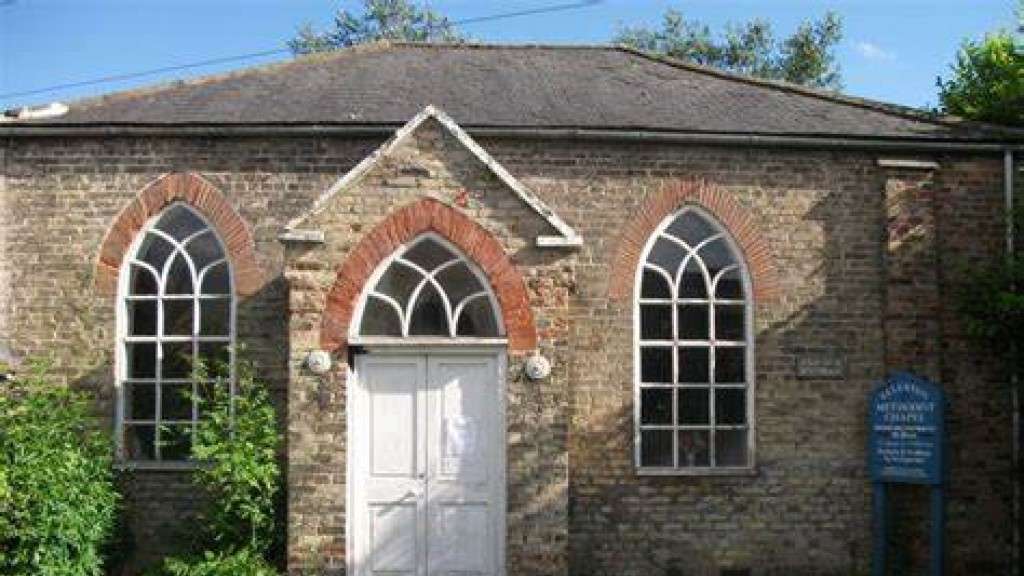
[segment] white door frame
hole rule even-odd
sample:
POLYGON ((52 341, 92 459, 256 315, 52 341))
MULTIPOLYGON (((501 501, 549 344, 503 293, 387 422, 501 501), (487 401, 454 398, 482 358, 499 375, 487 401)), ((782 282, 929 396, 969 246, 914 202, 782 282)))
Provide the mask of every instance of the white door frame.
MULTIPOLYGON (((370 338, 348 343, 351 349, 358 345, 366 350, 361 353, 383 356, 417 356, 442 355, 493 356, 497 363, 497 411, 501 441, 497 443, 498 481, 500 485, 496 505, 498 549, 497 553, 498 571, 497 576, 504 576, 506 572, 506 546, 507 524, 506 514, 507 490, 507 436, 506 391, 507 355, 506 342, 486 343, 453 341, 445 344, 431 343, 417 344, 414 338, 402 338, 407 342, 401 345, 396 340, 384 341, 374 344, 370 338)), ((346 539, 346 574, 353 576, 358 574, 354 555, 353 506, 355 495, 353 446, 350 442, 355 421, 353 394, 357 383, 358 375, 353 358, 346 366, 346 487, 345 519, 346 539)))

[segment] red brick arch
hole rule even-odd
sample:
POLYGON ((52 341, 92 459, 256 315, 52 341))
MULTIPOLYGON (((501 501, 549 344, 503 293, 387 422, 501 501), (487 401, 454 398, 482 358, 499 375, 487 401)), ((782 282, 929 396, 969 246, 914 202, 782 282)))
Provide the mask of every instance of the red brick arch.
POLYGON ((686 205, 694 205, 704 209, 720 221, 733 237, 743 254, 750 275, 754 300, 758 302, 768 302, 776 300, 779 295, 778 278, 767 243, 756 222, 748 210, 741 206, 725 191, 718 187, 699 181, 688 180, 673 182, 647 200, 632 218, 619 238, 617 248, 611 264, 613 272, 609 287, 609 298, 626 303, 632 299, 636 270, 647 241, 661 223, 670 215, 686 205))
POLYGON ((95 284, 98 292, 107 295, 116 295, 120 267, 136 235, 150 219, 158 214, 167 206, 175 202, 186 203, 207 218, 224 243, 233 271, 237 293, 244 296, 254 294, 263 285, 263 278, 256 261, 253 236, 245 222, 215 187, 196 173, 173 173, 162 176, 148 185, 126 206, 122 209, 108 230, 101 244, 96 265, 95 284))
POLYGON ((403 244, 426 232, 434 232, 448 240, 476 263, 487 278, 500 306, 510 352, 526 352, 536 348, 537 336, 524 279, 499 242, 488 231, 465 215, 439 201, 427 198, 398 209, 364 236, 338 269, 336 278, 328 294, 321 327, 321 348, 335 352, 345 347, 349 330, 358 301, 365 284, 381 262, 403 244))

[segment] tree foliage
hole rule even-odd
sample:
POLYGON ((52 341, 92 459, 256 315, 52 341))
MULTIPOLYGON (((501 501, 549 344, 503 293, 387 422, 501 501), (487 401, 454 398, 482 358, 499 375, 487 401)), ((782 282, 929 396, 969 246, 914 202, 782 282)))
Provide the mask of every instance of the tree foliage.
POLYGON ((192 458, 203 464, 194 472, 194 481, 207 494, 207 505, 202 517, 203 550, 199 555, 166 559, 161 569, 163 574, 174 576, 214 576, 233 574, 244 576, 263 576, 275 573, 266 559, 280 535, 276 522, 277 496, 282 485, 278 453, 282 440, 277 424, 276 413, 267 388, 258 378, 251 361, 237 361, 234 390, 232 395, 229 370, 223 365, 209 367, 201 363, 193 368, 197 381, 210 383, 197 399, 201 418, 191 450, 192 458))
POLYGON ((342 9, 335 14, 333 29, 321 32, 316 31, 309 23, 302 27, 295 38, 289 41, 288 45, 295 54, 306 54, 334 50, 366 42, 380 40, 431 41, 457 41, 463 38, 450 20, 434 11, 417 5, 409 0, 363 0, 363 11, 359 15, 342 9))
POLYGON ((1017 35, 1007 31, 1000 31, 988 35, 981 41, 965 41, 958 51, 955 64, 951 65, 951 76, 948 80, 938 79, 939 97, 943 111, 975 120, 1013 125, 1024 126, 1024 47, 1017 35))
POLYGON ((667 10, 660 29, 644 27, 628 27, 621 30, 615 38, 616 42, 642 50, 661 54, 677 59, 768 79, 785 81, 815 87, 837 90, 841 88, 841 76, 835 56, 835 47, 842 38, 842 21, 836 13, 829 12, 820 20, 803 22, 792 35, 780 41, 775 36, 770 23, 762 19, 754 19, 740 25, 730 25, 721 36, 713 34, 707 25, 698 21, 686 19, 678 10, 667 10))
POLYGON ((45 362, 29 362, 26 370, 10 382, 0 384, 0 547, 0 575, 43 574, 54 576, 94 576, 102 573, 102 548, 114 527, 118 497, 115 487, 112 468, 113 445, 109 434, 92 415, 93 400, 86 394, 72 391, 49 375, 45 362))
MULTIPOLYGON (((1024 351, 1024 260, 1016 251, 1011 256, 1001 255, 989 261, 973 261, 963 264, 958 275, 962 281, 956 293, 957 306, 967 334, 978 346, 1006 362, 1005 370, 1022 372, 1020 352, 1024 351)), ((1018 231, 1024 230, 1024 210, 1017 209, 1014 215, 1014 228, 1018 231)))

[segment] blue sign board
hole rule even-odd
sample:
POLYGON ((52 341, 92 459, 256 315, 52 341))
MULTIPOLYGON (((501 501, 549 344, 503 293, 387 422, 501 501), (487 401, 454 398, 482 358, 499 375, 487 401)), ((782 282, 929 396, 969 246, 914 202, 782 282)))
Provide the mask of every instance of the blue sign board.
POLYGON ((929 381, 907 373, 894 373, 870 397, 870 429, 869 466, 873 481, 934 485, 943 484, 945 460, 944 447, 945 429, 944 425, 945 399, 941 390, 929 381))

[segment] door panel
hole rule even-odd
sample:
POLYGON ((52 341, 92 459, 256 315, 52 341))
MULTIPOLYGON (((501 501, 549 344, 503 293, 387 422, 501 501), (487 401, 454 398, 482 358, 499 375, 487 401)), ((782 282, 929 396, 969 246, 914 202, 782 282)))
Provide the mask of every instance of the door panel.
POLYGON ((350 434, 353 480, 355 484, 352 514, 353 520, 355 573, 360 576, 388 576, 409 575, 422 576, 426 575, 425 444, 425 392, 426 360, 422 357, 383 357, 359 356, 357 362, 358 377, 353 390, 353 423, 350 434))
POLYGON ((497 441, 500 418, 496 358, 492 356, 453 356, 428 357, 428 420, 427 433, 428 451, 428 575, 488 575, 497 573, 498 543, 496 537, 499 457, 502 453, 497 441))
POLYGON ((372 574, 416 574, 418 539, 416 528, 417 502, 410 502, 406 504, 400 503, 369 504, 370 546, 374 552, 371 556, 372 574))
POLYGON ((441 576, 499 575, 503 573, 503 486, 504 430, 498 355, 441 354, 419 355, 358 355, 352 391, 350 434, 353 482, 351 515, 353 572, 359 576, 441 576))

